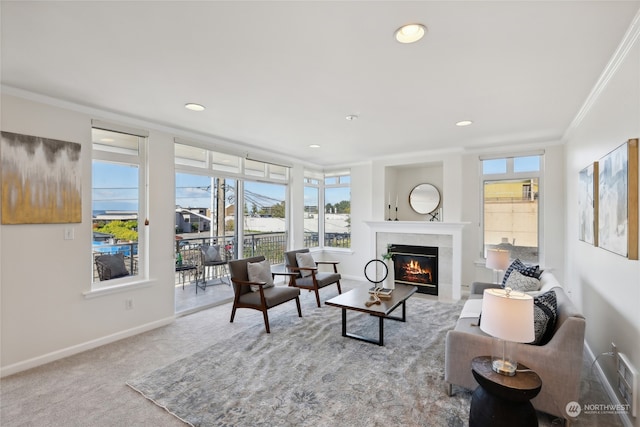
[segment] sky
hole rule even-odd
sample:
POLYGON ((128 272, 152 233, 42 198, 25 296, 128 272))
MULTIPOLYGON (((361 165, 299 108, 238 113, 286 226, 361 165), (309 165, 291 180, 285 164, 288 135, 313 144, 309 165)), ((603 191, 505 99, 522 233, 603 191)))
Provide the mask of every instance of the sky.
MULTIPOLYGON (((93 183, 92 187, 93 210, 137 210, 138 167, 104 162, 93 161, 93 183)), ((180 173, 176 173, 176 204, 185 207, 199 207, 208 208, 210 204, 212 181, 210 177, 180 173)), ((249 181, 245 181, 245 197, 249 205, 249 210, 254 203, 259 208, 263 206, 271 206, 285 200, 286 187, 282 185, 249 181)), ((350 200, 350 188, 335 188, 328 192, 326 202, 334 204, 343 200, 350 200)), ((233 189, 226 192, 227 196, 225 202, 227 206, 235 204, 235 180, 227 180, 227 185, 233 189)))

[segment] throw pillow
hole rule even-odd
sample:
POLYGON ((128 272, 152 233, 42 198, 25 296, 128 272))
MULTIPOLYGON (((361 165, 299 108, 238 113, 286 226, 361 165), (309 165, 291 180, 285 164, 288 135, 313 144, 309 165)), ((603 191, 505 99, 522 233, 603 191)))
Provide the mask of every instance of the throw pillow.
POLYGON ((202 251, 204 255, 204 262, 215 262, 222 261, 220 250, 220 245, 202 245, 202 251))
POLYGON ((520 291, 525 292, 533 291, 537 291, 541 288, 540 280, 534 277, 529 277, 523 274, 517 270, 514 270, 510 275, 506 283, 506 287, 510 287, 511 289, 520 291))
POLYGON ((109 272, 105 274, 105 279, 113 279, 129 275, 129 273, 125 266, 124 257, 125 256, 121 253, 110 255, 102 255, 96 258, 96 262, 102 265, 109 272))
POLYGON ((518 271, 522 274, 529 277, 536 277, 537 273, 539 278, 539 274, 538 271, 540 266, 528 266, 523 263, 517 257, 509 266, 505 272, 502 283, 502 287, 504 288, 509 277, 514 270, 518 271))
MULTIPOLYGON (((270 265, 268 260, 263 260, 263 261, 252 263, 251 262, 247 263, 247 267, 248 277, 249 281, 254 282, 264 282, 267 284, 263 286, 264 289, 269 288, 274 286, 273 277, 271 273, 270 265)), ((258 293, 260 286, 256 285, 250 285, 252 291, 258 293)))
MULTIPOLYGON (((302 252, 304 253, 296 253, 296 260, 298 267, 304 267, 315 268, 316 266, 314 259, 310 253, 302 252)), ((299 272, 303 278, 311 275, 311 271, 307 270, 303 270, 299 272)))
POLYGON ((555 328, 557 320, 557 300, 555 291, 551 290, 534 298, 534 324, 535 340, 530 344, 539 345, 544 345, 552 338, 555 328))

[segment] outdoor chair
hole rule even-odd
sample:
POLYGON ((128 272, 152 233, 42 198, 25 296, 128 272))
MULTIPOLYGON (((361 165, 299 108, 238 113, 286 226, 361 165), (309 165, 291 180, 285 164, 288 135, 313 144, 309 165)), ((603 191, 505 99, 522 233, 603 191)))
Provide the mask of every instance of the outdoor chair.
POLYGON ((132 258, 127 258, 125 263, 125 257, 123 253, 118 253, 114 254, 97 254, 94 259, 99 279, 102 281, 128 276, 136 273, 137 267, 137 261, 132 258), (127 270, 127 265, 129 265, 131 271, 127 270))
POLYGON ((284 257, 287 270, 296 274, 291 276, 289 285, 315 292, 318 307, 321 307, 319 289, 335 283, 337 284, 338 292, 341 295, 341 289, 340 282, 341 276, 337 270, 337 261, 315 261, 307 248, 285 252, 284 257), (320 272, 317 267, 322 264, 333 265, 333 272, 320 272))
POLYGON ((249 308, 262 311, 265 325, 266 332, 270 333, 269 321, 267 311, 271 308, 291 300, 295 299, 299 318, 302 317, 299 297, 300 293, 299 289, 286 286, 275 286, 273 282, 274 273, 272 273, 270 265, 263 255, 250 258, 230 261, 229 266, 231 279, 234 290, 234 299, 230 321, 233 322, 237 308, 249 308))
POLYGON ((212 279, 219 278, 221 283, 232 284, 228 281, 229 273, 227 266, 228 262, 223 255, 220 245, 215 244, 213 245, 203 245, 200 247, 201 253, 202 279, 203 279, 203 283, 201 287, 204 291, 207 285, 206 280, 206 274, 208 268, 212 269, 212 279), (223 278, 228 278, 226 283, 223 278))

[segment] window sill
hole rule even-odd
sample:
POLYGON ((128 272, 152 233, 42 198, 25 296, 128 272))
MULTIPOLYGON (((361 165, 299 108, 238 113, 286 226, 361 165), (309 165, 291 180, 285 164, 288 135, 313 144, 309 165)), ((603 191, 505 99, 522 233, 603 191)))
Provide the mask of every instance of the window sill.
POLYGON ((156 280, 155 279, 147 280, 140 280, 119 284, 109 286, 97 287, 94 288, 89 291, 83 292, 84 299, 90 299, 103 296, 145 288, 152 286, 156 280))

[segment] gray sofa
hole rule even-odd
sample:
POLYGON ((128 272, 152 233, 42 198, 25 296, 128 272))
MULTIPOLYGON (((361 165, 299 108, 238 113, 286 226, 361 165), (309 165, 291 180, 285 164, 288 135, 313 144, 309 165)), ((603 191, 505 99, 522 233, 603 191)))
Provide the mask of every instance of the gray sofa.
MULTIPOLYGON (((540 294, 552 289, 556 292, 558 315, 553 337, 544 345, 517 344, 516 359, 536 372, 542 380, 542 390, 532 401, 534 408, 565 420, 565 426, 569 425, 571 420, 565 410, 567 403, 574 401, 578 403, 585 330, 585 318, 578 311, 552 273, 544 271, 540 277, 541 289, 532 295, 540 294)), ((491 337, 487 335, 477 326, 481 308, 483 289, 499 285, 480 283, 475 283, 471 286, 469 299, 466 303, 454 329, 447 333, 445 351, 445 381, 448 394, 452 396, 456 385, 473 391, 478 385, 471 372, 471 361, 475 356, 491 355, 491 337)))

